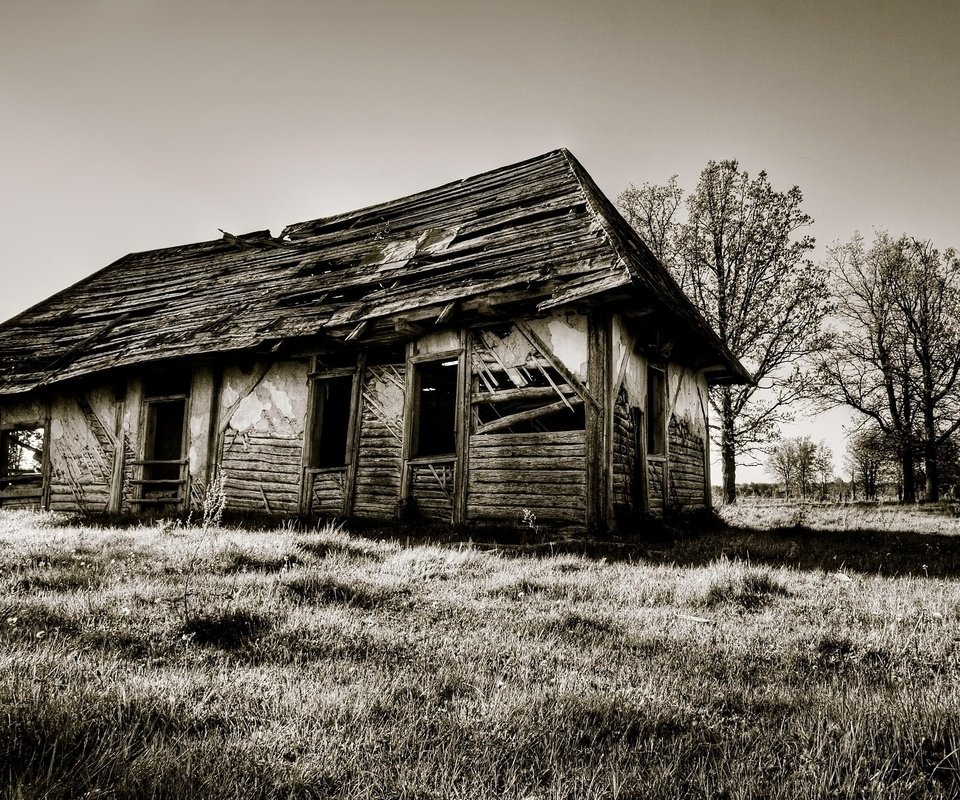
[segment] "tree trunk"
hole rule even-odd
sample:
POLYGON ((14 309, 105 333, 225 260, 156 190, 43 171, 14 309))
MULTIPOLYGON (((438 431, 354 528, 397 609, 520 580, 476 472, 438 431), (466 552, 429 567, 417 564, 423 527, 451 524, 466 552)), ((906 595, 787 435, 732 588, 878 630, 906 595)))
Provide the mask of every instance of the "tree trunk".
POLYGON ((736 503, 736 457, 734 437, 734 420, 732 394, 730 387, 722 387, 721 425, 721 444, 723 495, 724 503, 731 504, 736 503))
POLYGON ((924 420, 924 464, 926 476, 925 491, 925 502, 936 502, 939 498, 939 477, 936 428, 932 406, 932 402, 927 402, 925 397, 924 420))
POLYGON ((916 503, 916 479, 912 449, 912 443, 904 436, 899 445, 899 456, 901 464, 902 476, 902 502, 916 503))

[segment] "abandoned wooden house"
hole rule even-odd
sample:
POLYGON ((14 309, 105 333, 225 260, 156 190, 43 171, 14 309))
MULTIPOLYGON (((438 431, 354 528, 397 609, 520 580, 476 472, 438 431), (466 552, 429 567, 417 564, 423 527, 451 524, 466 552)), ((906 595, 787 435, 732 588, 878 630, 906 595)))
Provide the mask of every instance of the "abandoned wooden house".
POLYGON ((559 149, 527 161, 362 210, 288 226, 276 239, 266 231, 129 255, 0 325, 0 504, 77 512, 168 513, 201 507, 213 485, 231 510, 391 520, 403 517, 439 522, 518 521, 526 511, 542 522, 585 528, 614 527, 635 515, 709 503, 707 389, 711 383, 747 381, 749 376, 573 156, 559 149))

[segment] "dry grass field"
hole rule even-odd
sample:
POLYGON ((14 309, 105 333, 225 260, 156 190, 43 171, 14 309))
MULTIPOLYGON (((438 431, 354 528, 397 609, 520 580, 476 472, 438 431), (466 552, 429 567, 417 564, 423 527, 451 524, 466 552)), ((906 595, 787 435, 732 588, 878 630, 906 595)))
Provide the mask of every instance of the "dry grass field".
POLYGON ((257 532, 164 525, 134 528, 67 527, 50 516, 0 514, 0 794, 13 798, 528 798, 944 798, 960 796, 960 564, 949 537, 916 533, 898 562, 895 533, 867 525, 866 539, 810 529, 762 532, 747 528, 654 536, 642 546, 587 553, 489 549, 466 545, 416 545, 351 536, 334 528, 257 532))

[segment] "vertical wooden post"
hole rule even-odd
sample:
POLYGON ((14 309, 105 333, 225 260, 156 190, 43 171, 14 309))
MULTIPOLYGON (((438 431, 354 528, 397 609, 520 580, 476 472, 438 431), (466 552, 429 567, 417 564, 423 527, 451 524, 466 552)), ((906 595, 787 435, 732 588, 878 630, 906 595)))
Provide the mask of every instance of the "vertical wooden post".
POLYGON ((458 363, 458 378, 456 416, 456 456, 454 482, 453 523, 457 525, 465 523, 467 518, 467 498, 469 471, 469 461, 468 452, 470 436, 472 376, 472 356, 471 352, 472 334, 468 329, 460 329, 460 344, 461 350, 458 363))
POLYGON ((51 456, 52 445, 51 438, 52 410, 52 399, 48 397, 45 402, 44 437, 44 447, 42 461, 42 487, 41 510, 50 510, 52 489, 51 484, 52 469, 51 456))
POLYGON ((123 423, 125 404, 125 398, 116 400, 115 407, 114 448, 110 493, 106 512, 117 515, 121 511, 125 453, 123 423))
POLYGON ((356 368, 351 389, 351 406, 347 437, 346 458, 346 470, 344 483, 343 514, 346 518, 352 516, 354 499, 362 418, 363 385, 365 377, 366 359, 366 350, 361 350, 357 356, 356 368))
MULTIPOLYGON (((711 465, 710 444, 709 409, 709 398, 705 404, 701 391, 701 387, 698 385, 698 395, 703 416, 704 434, 704 499, 705 509, 709 511, 713 508, 712 499, 712 484, 710 472, 711 465)), ((700 378, 706 383, 704 373, 701 373, 700 378)))
POLYGON ((204 475, 205 486, 209 487, 211 483, 218 474, 221 453, 219 446, 219 428, 222 397, 223 369, 222 364, 218 364, 211 369, 211 387, 210 406, 207 433, 206 469, 204 475))
POLYGON ((419 390, 419 377, 415 365, 412 360, 416 353, 416 343, 412 341, 407 344, 404 389, 404 406, 402 435, 401 458, 400 508, 402 513, 407 513, 411 491, 411 469, 409 463, 414 444, 413 440, 417 433, 416 428, 416 406, 419 390))
POLYGON ((610 370, 611 345, 610 338, 610 327, 603 312, 591 312, 588 319, 588 388, 599 404, 600 410, 596 410, 590 403, 586 403, 586 523, 588 531, 603 530, 607 525, 606 513, 609 491, 607 460, 607 435, 606 424, 610 402, 607 383, 610 370))
POLYGON ((307 379, 308 392, 304 428, 304 434, 301 464, 301 473, 299 511, 303 515, 311 514, 312 496, 312 476, 310 472, 316 427, 317 405, 317 392, 316 381, 309 375, 317 371, 317 357, 313 356, 310 361, 309 371, 307 379))

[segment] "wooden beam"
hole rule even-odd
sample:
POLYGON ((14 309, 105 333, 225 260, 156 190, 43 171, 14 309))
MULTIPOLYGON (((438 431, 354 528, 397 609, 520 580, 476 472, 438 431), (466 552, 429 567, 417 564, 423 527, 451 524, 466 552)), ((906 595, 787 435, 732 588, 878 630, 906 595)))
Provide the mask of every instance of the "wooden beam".
POLYGON ((461 349, 458 365, 458 380, 456 404, 456 461, 454 470, 453 522, 456 526, 465 523, 467 518, 469 463, 468 457, 471 422, 472 365, 472 333, 462 328, 459 333, 461 349))
POLYGON ((410 500, 412 471, 409 463, 413 450, 413 440, 417 433, 416 428, 416 410, 417 396, 419 392, 419 382, 416 368, 412 359, 415 357, 415 342, 408 342, 406 352, 404 391, 404 405, 401 452, 401 465, 400 506, 401 513, 406 513, 410 500))
POLYGON ((568 397, 577 393, 569 384, 561 384, 555 389, 551 387, 530 386, 512 389, 508 389, 491 392, 487 391, 474 393, 472 403, 493 403, 508 402, 516 400, 533 400, 549 398, 554 396, 559 392, 568 397))
POLYGON ((362 417, 362 393, 367 354, 364 349, 358 355, 353 380, 351 395, 350 415, 347 434, 346 473, 344 482, 343 513, 346 518, 352 516, 358 463, 358 458, 362 417))
POLYGON ((423 326, 413 322, 404 317, 397 317, 394 321, 394 328, 396 332, 402 335, 409 336, 418 337, 423 335, 425 331, 423 326))
POLYGON ((449 322, 452 318, 456 310, 457 305, 457 301, 452 301, 445 305, 435 320, 433 325, 440 325, 449 322))
MULTIPOLYGON (((487 423, 482 424, 477 427, 476 434, 492 433, 522 422, 528 421, 544 415, 567 409, 570 405, 570 401, 564 400, 505 416, 487 423)), ((573 402, 579 404, 583 401, 574 397, 573 402)))
POLYGON ((590 389, 569 370, 552 352, 546 344, 525 320, 521 318, 516 318, 512 322, 524 336, 541 354, 550 364, 577 392, 584 401, 598 412, 602 411, 602 406, 590 389))
POLYGON ((609 364, 611 352, 610 341, 610 328, 607 317, 601 312, 593 312, 588 318, 588 382, 592 391, 601 400, 596 406, 588 405, 586 409, 586 472, 587 484, 586 523, 588 531, 599 531, 606 527, 607 519, 606 514, 609 486, 607 471, 607 435, 606 428, 607 382, 610 371, 609 364))
POLYGON ((369 324, 368 321, 364 320, 357 324, 345 338, 346 342, 354 341, 360 338, 365 332, 369 324))

